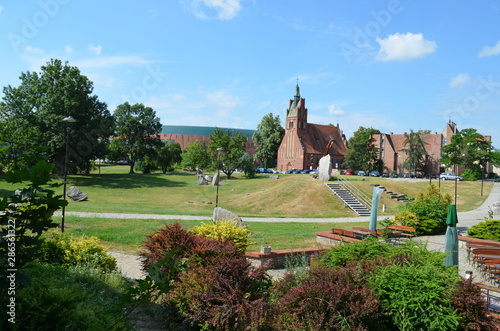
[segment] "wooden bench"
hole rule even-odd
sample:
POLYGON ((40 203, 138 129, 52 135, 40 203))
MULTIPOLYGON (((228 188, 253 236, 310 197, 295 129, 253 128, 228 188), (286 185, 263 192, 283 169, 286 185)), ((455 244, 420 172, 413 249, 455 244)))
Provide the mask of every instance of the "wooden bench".
POLYGON ((414 237, 416 232, 415 228, 407 226, 397 225, 392 225, 386 228, 390 231, 391 235, 396 238, 405 238, 410 239, 414 237))
POLYGON ((311 258, 315 256, 319 256, 322 252, 331 248, 332 247, 326 246, 322 246, 320 247, 314 247, 291 249, 277 250, 273 250, 268 253, 263 253, 259 251, 249 251, 245 252, 246 258, 255 266, 264 266, 273 269, 273 268, 277 269, 285 267, 286 258, 295 255, 305 254, 309 265, 311 258))
POLYGON ((334 233, 331 231, 319 231, 315 233, 316 235, 317 242, 321 245, 330 246, 335 246, 343 243, 356 242, 362 240, 356 238, 344 236, 339 234, 334 233))

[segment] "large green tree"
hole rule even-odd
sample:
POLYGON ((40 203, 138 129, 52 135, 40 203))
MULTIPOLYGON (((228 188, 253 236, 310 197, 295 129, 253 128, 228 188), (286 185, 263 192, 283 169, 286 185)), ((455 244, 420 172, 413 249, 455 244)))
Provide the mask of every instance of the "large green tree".
POLYGON ((51 59, 46 65, 41 67, 41 73, 31 72, 22 73, 20 77, 21 82, 18 87, 6 86, 3 90, 4 94, 3 101, 0 107, 0 116, 2 135, 7 151, 3 158, 11 168, 20 167, 19 158, 22 154, 29 153, 37 146, 46 146, 48 155, 51 161, 55 162, 57 172, 62 173, 65 158, 66 138, 66 125, 62 120, 70 115, 77 121, 71 125, 69 133, 69 165, 70 169, 80 168, 89 173, 91 166, 91 161, 99 157, 108 138, 112 133, 113 125, 112 118, 105 103, 99 101, 97 96, 93 94, 93 83, 85 76, 80 73, 79 69, 59 60, 51 59))
POLYGON ((490 141, 485 140, 485 138, 482 134, 478 133, 476 129, 467 128, 452 136, 450 144, 443 146, 442 151, 442 164, 449 166, 458 165, 456 166, 461 166, 470 171, 475 172, 482 173, 485 164, 490 162, 494 164, 498 164, 498 155, 490 141))
POLYGON ((410 173, 421 172, 426 172, 427 167, 426 164, 426 157, 427 153, 425 149, 425 143, 418 132, 414 132, 410 129, 410 133, 404 133, 405 139, 403 142, 403 146, 404 148, 400 150, 405 153, 407 157, 403 164, 403 168, 408 169, 410 173))
POLYGON ((375 140, 373 137, 374 134, 380 134, 380 131, 372 128, 359 127, 358 129, 348 141, 346 154, 344 162, 344 166, 354 171, 361 170, 382 170, 383 164, 381 165, 378 161, 377 149, 374 144, 375 140))
POLYGON ((182 159, 181 164, 183 167, 195 169, 204 169, 210 167, 211 163, 210 154, 209 156, 208 148, 206 144, 199 141, 200 140, 195 140, 182 150, 182 154, 181 155, 182 159))
POLYGON ((245 153, 245 146, 247 141, 247 137, 237 131, 233 135, 230 130, 223 130, 219 128, 215 128, 214 132, 210 137, 210 144, 208 147, 211 157, 214 162, 226 175, 228 179, 229 179, 234 171, 242 166, 243 156, 245 153))
POLYGON ((142 104, 138 104, 130 105, 127 101, 117 107, 113 115, 115 122, 115 140, 114 144, 118 145, 122 151, 126 152, 130 166, 130 173, 134 173, 134 167, 135 163, 145 156, 151 154, 150 152, 161 144, 159 134, 162 128, 160 121, 155 112, 152 108, 146 107, 142 104))
POLYGON ((182 152, 179 143, 167 141, 165 141, 162 145, 157 148, 156 161, 158 165, 161 169, 164 175, 172 165, 181 161, 181 154, 182 152))
POLYGON ((278 150, 284 135, 285 131, 281 125, 279 115, 274 116, 271 112, 263 117, 252 137, 256 150, 255 159, 263 162, 263 166, 267 168, 276 166, 278 150))

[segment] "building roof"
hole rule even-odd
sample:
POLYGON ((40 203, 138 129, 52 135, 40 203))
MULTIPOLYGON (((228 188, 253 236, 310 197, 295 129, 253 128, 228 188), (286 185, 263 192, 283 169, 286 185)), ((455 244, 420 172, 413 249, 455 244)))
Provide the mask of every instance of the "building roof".
MULTIPOLYGON (((167 135, 171 134, 186 135, 196 135, 209 136, 213 134, 216 127, 192 126, 163 125, 162 128, 161 134, 167 135)), ((253 134, 256 130, 243 129, 225 128, 219 128, 226 132, 228 129, 230 132, 230 136, 234 136, 237 132, 251 138, 253 134)))
POLYGON ((340 154, 344 155, 346 152, 346 147, 344 142, 344 138, 341 132, 337 126, 325 125, 314 124, 308 123, 306 127, 307 133, 306 135, 301 135, 301 140, 306 152, 309 153, 319 154, 323 154, 329 142, 333 139, 334 143, 331 153, 340 154))

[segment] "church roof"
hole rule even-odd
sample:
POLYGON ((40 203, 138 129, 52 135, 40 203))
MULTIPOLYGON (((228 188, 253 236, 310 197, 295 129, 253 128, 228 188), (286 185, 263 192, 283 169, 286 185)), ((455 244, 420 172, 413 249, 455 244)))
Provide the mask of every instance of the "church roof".
POLYGON ((343 135, 339 128, 337 126, 314 124, 308 123, 306 127, 306 134, 300 136, 303 145, 306 153, 323 154, 330 140, 334 140, 334 144, 332 150, 336 154, 340 154, 344 155, 346 152, 346 148, 343 135))

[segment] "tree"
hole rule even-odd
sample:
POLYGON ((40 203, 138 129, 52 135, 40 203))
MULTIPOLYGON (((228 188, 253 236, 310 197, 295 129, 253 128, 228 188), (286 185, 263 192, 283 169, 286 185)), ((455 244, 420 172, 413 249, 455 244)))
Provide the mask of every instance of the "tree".
POLYGON ((20 77, 21 83, 18 87, 7 86, 3 88, 4 95, 2 104, 0 108, 0 120, 4 123, 1 127, 7 148, 8 164, 14 168, 20 167, 19 158, 22 154, 32 151, 37 146, 47 146, 47 154, 56 165, 55 171, 61 174, 65 158, 66 138, 66 124, 62 120, 70 115, 77 121, 71 125, 69 140, 69 169, 78 167, 89 173, 91 166, 91 161, 95 159, 112 132, 113 128, 112 118, 105 103, 99 101, 97 96, 93 95, 93 83, 85 76, 81 75, 79 69, 53 59, 41 68, 41 73, 32 72, 22 73, 20 77))
POLYGON ((468 171, 481 173, 484 166, 489 162, 497 163, 497 154, 490 141, 485 140, 484 136, 478 133, 476 129, 468 128, 452 136, 450 144, 443 146, 442 151, 442 163, 449 166, 455 165, 464 167, 468 171))
POLYGON ((421 140, 420 134, 414 132, 410 129, 410 133, 405 133, 405 139, 403 143, 404 148, 400 150, 407 154, 407 158, 403 164, 403 167, 413 173, 418 172, 425 172, 426 168, 426 162, 425 155, 427 154, 424 145, 426 143, 421 140))
POLYGON ((181 161, 181 149, 179 144, 171 142, 165 141, 157 150, 157 163, 161 170, 164 175, 172 165, 181 161))
POLYGON ((195 169, 203 169, 208 167, 211 165, 211 161, 210 156, 208 152, 208 147, 203 143, 197 140, 188 145, 187 147, 183 149, 181 155, 182 159, 181 164, 183 167, 195 169))
POLYGON ((256 150, 255 159, 263 161, 263 165, 265 168, 274 167, 276 163, 278 151, 285 132, 284 128, 281 125, 279 115, 274 118, 272 112, 263 117, 252 137, 256 150))
POLYGON ((373 137, 374 134, 380 134, 380 131, 372 128, 359 127, 359 128, 348 141, 347 147, 348 146, 345 158, 344 165, 349 168, 355 171, 358 170, 383 170, 381 169, 374 169, 375 164, 379 164, 377 153, 377 149, 374 144, 375 140, 373 137))
POLYGON ((150 150, 162 144, 159 137, 162 127, 159 117, 156 117, 156 113, 151 107, 146 107, 142 104, 138 104, 130 105, 127 101, 117 107, 114 113, 115 125, 115 138, 116 142, 126 153, 130 163, 130 174, 134 173, 134 167, 135 163, 149 153, 150 150))
POLYGON ((247 137, 239 132, 235 132, 232 136, 230 130, 223 131, 221 128, 215 128, 214 132, 210 137, 209 152, 214 163, 218 165, 226 175, 229 180, 231 175, 237 169, 241 167, 242 157, 245 152, 245 148, 247 137), (222 148, 222 150, 217 150, 218 148, 222 148))

